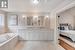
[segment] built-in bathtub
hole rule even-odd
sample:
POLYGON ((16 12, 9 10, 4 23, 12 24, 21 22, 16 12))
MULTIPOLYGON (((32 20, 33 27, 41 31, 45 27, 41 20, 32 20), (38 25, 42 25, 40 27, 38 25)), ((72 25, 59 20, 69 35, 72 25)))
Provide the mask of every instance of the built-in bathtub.
POLYGON ((14 33, 9 33, 1 35, 0 36, 0 50, 14 50, 16 45, 18 41, 18 35, 14 33))

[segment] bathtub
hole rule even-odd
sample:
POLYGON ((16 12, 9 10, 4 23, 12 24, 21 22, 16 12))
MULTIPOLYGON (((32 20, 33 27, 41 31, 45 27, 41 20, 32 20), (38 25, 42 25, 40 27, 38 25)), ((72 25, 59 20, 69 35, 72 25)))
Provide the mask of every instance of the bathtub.
POLYGON ((0 50, 14 50, 16 45, 18 41, 18 35, 13 33, 9 33, 1 35, 0 36, 0 50))

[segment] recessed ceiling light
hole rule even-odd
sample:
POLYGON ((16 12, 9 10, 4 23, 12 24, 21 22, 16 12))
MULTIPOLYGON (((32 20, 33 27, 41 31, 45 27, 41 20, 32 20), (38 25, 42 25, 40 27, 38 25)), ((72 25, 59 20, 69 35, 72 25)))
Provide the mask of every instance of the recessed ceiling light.
POLYGON ((33 0, 34 5, 35 4, 38 4, 39 2, 39 0, 33 0))

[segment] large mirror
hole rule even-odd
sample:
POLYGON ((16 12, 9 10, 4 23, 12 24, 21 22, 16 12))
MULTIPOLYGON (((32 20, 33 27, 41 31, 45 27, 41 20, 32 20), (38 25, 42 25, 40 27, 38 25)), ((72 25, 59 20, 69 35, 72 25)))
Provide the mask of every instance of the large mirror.
POLYGON ((14 14, 10 15, 8 15, 8 25, 10 26, 14 26, 18 25, 18 16, 14 14))
POLYGON ((27 19, 27 24, 28 26, 32 26, 33 24, 33 17, 32 16, 28 16, 27 19))
POLYGON ((48 23, 49 25, 49 18, 44 16, 28 16, 27 19, 27 26, 41 26, 39 27, 46 26, 48 23))

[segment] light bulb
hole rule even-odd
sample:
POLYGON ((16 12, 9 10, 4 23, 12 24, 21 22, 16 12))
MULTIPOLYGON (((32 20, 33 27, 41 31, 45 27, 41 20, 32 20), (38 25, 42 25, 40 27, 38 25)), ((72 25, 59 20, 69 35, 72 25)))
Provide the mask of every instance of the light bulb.
POLYGON ((48 18, 50 16, 45 16, 48 18))
POLYGON ((33 0, 34 5, 35 4, 38 4, 40 2, 37 0, 33 0))
POLYGON ((25 18, 27 16, 24 15, 21 17, 25 18))
POLYGON ((36 18, 37 20, 38 16, 33 16, 35 20, 36 18))
POLYGON ((47 18, 50 16, 45 16, 47 18))
POLYGON ((2 1, 1 3, 1 7, 4 7, 4 2, 2 1))

